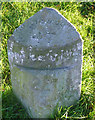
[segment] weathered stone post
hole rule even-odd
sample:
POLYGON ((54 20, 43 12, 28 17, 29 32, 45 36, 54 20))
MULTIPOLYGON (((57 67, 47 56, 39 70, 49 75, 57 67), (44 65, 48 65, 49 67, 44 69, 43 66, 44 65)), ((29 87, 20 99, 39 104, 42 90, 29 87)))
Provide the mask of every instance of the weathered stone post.
POLYGON ((69 106, 73 104, 78 100, 79 100, 81 91, 81 81, 82 73, 81 69, 82 65, 82 40, 79 34, 76 30, 74 26, 56 10, 51 8, 44 8, 31 17, 27 20, 15 30, 13 34, 8 41, 8 57, 10 65, 11 75, 11 79, 13 90, 16 95, 21 101, 27 110, 30 116, 34 118, 47 118, 52 114, 54 109, 56 105, 61 106, 69 106))

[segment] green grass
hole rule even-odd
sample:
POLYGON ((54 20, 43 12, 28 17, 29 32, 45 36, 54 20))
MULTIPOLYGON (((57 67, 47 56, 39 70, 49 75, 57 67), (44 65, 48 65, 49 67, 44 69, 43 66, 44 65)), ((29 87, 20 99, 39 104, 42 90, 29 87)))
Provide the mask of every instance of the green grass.
POLYGON ((77 30, 80 34, 81 35, 84 42, 83 47, 83 59, 82 78, 81 99, 73 106, 62 108, 56 108, 52 117, 53 118, 57 120, 59 119, 63 119, 63 120, 67 118, 71 120, 78 119, 94 120, 95 111, 94 92, 94 65, 93 53, 94 53, 93 45, 94 41, 94 35, 93 21, 95 14, 95 2, 84 3, 60 2, 42 2, 44 3, 36 2, 31 3, 25 2, 21 2, 23 3, 17 2, 2 2, 2 40, 0 44, 1 46, 1 53, 2 55, 0 65, 1 63, 2 69, 2 117, 5 118, 10 119, 15 118, 19 120, 21 118, 29 118, 29 117, 25 110, 19 101, 17 100, 12 91, 12 89, 10 77, 10 72, 8 59, 7 52, 7 41, 12 34, 14 30, 22 24, 27 19, 33 15, 41 9, 45 7, 49 7, 57 9, 61 14, 65 17, 75 26, 77 30))

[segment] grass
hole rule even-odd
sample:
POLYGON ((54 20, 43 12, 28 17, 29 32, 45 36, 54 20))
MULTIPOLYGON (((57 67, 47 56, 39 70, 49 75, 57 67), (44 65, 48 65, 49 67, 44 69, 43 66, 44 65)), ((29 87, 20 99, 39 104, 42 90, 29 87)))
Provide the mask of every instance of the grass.
POLYGON ((18 119, 23 118, 29 118, 28 114, 27 113, 19 101, 17 100, 12 91, 12 89, 10 77, 10 72, 8 59, 7 52, 7 41, 12 34, 14 30, 22 24, 27 19, 33 15, 41 9, 45 7, 49 7, 57 9, 61 14, 65 17, 75 26, 77 30, 80 34, 81 35, 84 42, 83 47, 83 61, 82 76, 82 80, 81 97, 77 104, 68 108, 67 107, 63 108, 56 108, 56 109, 53 116, 51 117, 57 120, 62 119, 71 119, 69 120, 79 119, 94 120, 95 118, 95 111, 94 92, 94 63, 94 54, 95 48, 94 37, 94 33, 93 22, 95 14, 95 2, 82 3, 70 2, 41 2, 43 3, 37 2, 30 2, 32 3, 26 2, 2 2, 2 29, 2 40, 0 44, 1 46, 1 50, 0 51, 2 55, 0 65, 1 63, 2 69, 2 114, 2 118, 10 119, 14 118, 18 119), (93 46, 94 43, 94 48, 93 46))

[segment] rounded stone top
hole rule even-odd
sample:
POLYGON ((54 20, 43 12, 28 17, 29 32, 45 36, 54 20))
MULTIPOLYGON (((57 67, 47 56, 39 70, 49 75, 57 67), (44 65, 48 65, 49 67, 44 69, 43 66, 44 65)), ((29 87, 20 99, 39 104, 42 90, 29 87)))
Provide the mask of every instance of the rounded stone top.
POLYGON ((10 65, 14 64, 20 66, 28 67, 35 69, 49 69, 62 68, 66 68, 73 65, 74 64, 78 61, 81 61, 82 49, 82 40, 79 34, 76 30, 74 26, 56 10, 51 8, 44 8, 38 12, 34 15, 28 19, 14 31, 13 35, 9 38, 8 43, 8 56, 10 64, 10 65))
POLYGON ((13 39, 20 44, 22 44, 26 46, 30 46, 30 45, 34 47, 46 47, 57 46, 64 46, 66 44, 70 44, 70 43, 75 41, 81 38, 80 37, 79 33, 76 30, 74 26, 56 10, 51 8, 44 8, 38 12, 28 19, 21 25, 16 29, 15 30, 13 34, 13 39))

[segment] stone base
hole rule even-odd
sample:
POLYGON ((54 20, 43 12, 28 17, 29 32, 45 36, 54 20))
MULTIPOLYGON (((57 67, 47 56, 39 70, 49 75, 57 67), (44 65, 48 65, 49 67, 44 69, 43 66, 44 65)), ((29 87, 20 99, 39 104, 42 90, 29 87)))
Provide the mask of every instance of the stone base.
POLYGON ((33 70, 22 67, 14 66, 12 70, 11 71, 11 79, 13 90, 16 95, 20 100, 27 110, 29 114, 32 118, 50 118, 51 115, 56 107, 56 106, 60 107, 61 106, 69 106, 75 103, 80 98, 81 82, 81 70, 79 73, 79 66, 75 65, 77 66, 73 66, 70 68, 59 69, 49 70, 33 70))

